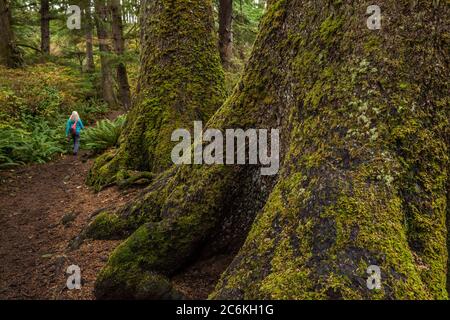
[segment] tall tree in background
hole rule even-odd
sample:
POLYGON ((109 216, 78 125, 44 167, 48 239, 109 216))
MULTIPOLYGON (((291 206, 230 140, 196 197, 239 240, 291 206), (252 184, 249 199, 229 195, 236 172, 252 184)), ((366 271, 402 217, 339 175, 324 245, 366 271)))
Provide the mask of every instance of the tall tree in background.
POLYGON ((225 67, 229 65, 232 55, 233 40, 232 27, 233 0, 220 0, 219 7, 219 48, 221 60, 225 67))
POLYGON ((16 46, 15 39, 11 24, 12 17, 11 15, 10 4, 8 0, 0 0, 0 60, 0 64, 13 68, 20 66, 22 64, 22 60, 19 52, 16 46))
POLYGON ((44 54, 50 54, 50 9, 49 0, 40 0, 40 17, 41 39, 41 52, 44 54))
POLYGON ((213 20, 212 0, 189 1, 181 0, 143 0, 140 17, 141 39, 140 76, 138 82, 137 100, 127 117, 127 121, 121 137, 120 148, 98 158, 88 176, 88 182, 98 188, 116 181, 120 181, 126 178, 134 171, 147 171, 157 174, 171 165, 171 151, 175 143, 171 141, 171 132, 178 128, 191 128, 194 120, 207 121, 225 99, 224 78, 217 49, 213 20))
MULTIPOLYGON (((166 298, 176 296, 169 279, 200 257, 208 258, 228 252, 236 255, 210 297, 224 299, 432 299, 448 298, 446 286, 448 256, 446 218, 449 206, 450 103, 449 98, 449 40, 446 22, 450 13, 445 2, 384 0, 377 2, 386 13, 381 30, 369 30, 366 25, 368 1, 271 0, 245 73, 235 91, 209 122, 210 128, 279 128, 281 137, 280 172, 274 177, 260 176, 260 166, 189 166, 175 167, 155 181, 142 198, 113 213, 104 212, 93 222, 102 238, 132 235, 115 250, 96 281, 96 297, 166 298), (381 290, 369 290, 366 283, 368 265, 378 265, 382 275, 381 290)), ((151 31, 166 30, 158 23, 157 28, 148 23, 165 11, 154 10, 173 6, 151 6, 151 14, 145 9, 144 39, 154 40, 151 31)), ((167 59, 150 59, 144 61, 141 78, 156 80, 149 71, 160 68, 167 78, 167 59)), ((151 135, 141 135, 148 119, 143 117, 142 125, 126 133, 141 136, 138 146, 152 143, 151 135)), ((144 45, 143 56, 154 56, 157 51, 144 45)), ((160 97, 152 95, 146 105, 160 105, 160 97)), ((180 86, 171 77, 165 86, 180 86)), ((171 131, 166 131, 158 139, 169 139, 171 131)), ((192 33, 193 29, 183 27, 186 37, 192 33)), ((181 0, 174 8, 184 7, 181 0)), ((141 115, 133 114, 134 122, 141 115)))
POLYGON ((110 16, 106 0, 94 0, 95 14, 95 22, 97 31, 98 43, 100 53, 101 75, 102 96, 109 106, 115 106, 117 101, 114 91, 114 81, 112 67, 112 61, 109 32, 108 24, 110 16))
POLYGON ((123 56, 125 51, 125 45, 123 37, 123 33, 122 12, 121 7, 120 0, 108 0, 110 1, 112 32, 113 39, 114 51, 117 56, 119 60, 117 64, 117 80, 119 88, 119 99, 123 107, 127 110, 131 104, 130 89, 128 81, 127 71, 124 62, 120 60, 123 56))
POLYGON ((85 26, 86 49, 86 71, 90 73, 94 72, 95 68, 93 50, 93 22, 91 8, 91 0, 86 0, 85 3, 84 14, 85 12, 85 22, 84 26, 85 26))

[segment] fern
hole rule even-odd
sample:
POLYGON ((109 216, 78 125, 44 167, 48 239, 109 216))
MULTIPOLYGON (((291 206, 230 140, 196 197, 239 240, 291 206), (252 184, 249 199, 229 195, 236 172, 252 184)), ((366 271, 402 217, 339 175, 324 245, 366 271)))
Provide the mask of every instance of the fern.
POLYGON ((109 120, 102 120, 97 122, 96 126, 86 129, 83 134, 83 148, 90 150, 102 151, 111 147, 118 145, 119 138, 126 119, 126 115, 121 115, 113 121, 109 120))
POLYGON ((36 121, 33 123, 33 127, 25 128, 15 128, 7 125, 0 126, 0 167, 2 169, 27 163, 43 163, 51 159, 54 154, 59 152, 64 153, 65 151, 61 142, 63 139, 63 134, 56 129, 50 127, 46 121, 36 121))

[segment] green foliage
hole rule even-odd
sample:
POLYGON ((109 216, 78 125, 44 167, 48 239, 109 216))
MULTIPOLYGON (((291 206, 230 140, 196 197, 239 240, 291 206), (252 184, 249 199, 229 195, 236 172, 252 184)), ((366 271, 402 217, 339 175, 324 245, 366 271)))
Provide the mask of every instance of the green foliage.
MULTIPOLYGON (((227 93, 230 94, 239 80, 249 56, 258 31, 259 23, 265 11, 265 5, 266 1, 259 1, 258 5, 254 0, 242 0, 233 2, 233 20, 232 24, 233 36, 233 55, 231 59, 231 64, 224 70, 225 76, 225 84, 227 93)), ((217 0, 216 4, 218 12, 218 9, 219 4, 217 0)), ((215 21, 219 21, 217 17, 215 21)))
POLYGON ((95 99, 91 99, 80 104, 75 108, 78 112, 82 118, 84 124, 89 125, 94 124, 98 118, 103 116, 107 113, 108 109, 107 104, 102 101, 95 99))
POLYGON ((258 26, 265 9, 265 1, 260 1, 260 4, 256 4, 254 0, 241 0, 233 3, 234 7, 233 8, 233 31, 235 42, 238 46, 247 46, 251 47, 256 38, 256 35, 258 30, 258 26))
POLYGON ((70 114, 73 110, 77 110, 84 119, 83 115, 84 111, 91 113, 103 113, 107 110, 93 98, 94 89, 90 78, 81 76, 71 68, 66 66, 57 65, 53 63, 48 63, 30 66, 22 69, 7 69, 0 66, 0 104, 2 107, 0 111, 0 123, 10 124, 15 121, 21 122, 24 116, 29 115, 38 118, 42 118, 51 123, 57 122, 60 118, 70 114))
POLYGON ((23 69, 7 69, 0 66, 0 169, 28 163, 42 163, 50 160, 53 154, 66 152, 66 145, 64 135, 65 124, 69 115, 73 110, 77 110, 81 116, 85 124, 93 123, 97 118, 107 112, 106 104, 100 102, 93 97, 86 99, 93 90, 92 83, 87 77, 80 77, 79 73, 66 66, 57 65, 53 63, 47 63, 27 67, 23 69))
POLYGON ((126 115, 121 115, 112 121, 107 119, 97 122, 96 126, 86 129, 83 135, 84 148, 91 150, 102 151, 110 147, 116 146, 118 143, 119 137, 126 119, 126 115))

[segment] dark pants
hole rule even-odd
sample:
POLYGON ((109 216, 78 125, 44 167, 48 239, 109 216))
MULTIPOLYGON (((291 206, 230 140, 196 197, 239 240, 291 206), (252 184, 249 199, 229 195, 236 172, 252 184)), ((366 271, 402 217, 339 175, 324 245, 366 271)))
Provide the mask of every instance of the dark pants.
POLYGON ((74 134, 76 135, 72 135, 74 145, 73 146, 73 154, 77 154, 78 153, 79 145, 80 135, 78 134, 74 134))

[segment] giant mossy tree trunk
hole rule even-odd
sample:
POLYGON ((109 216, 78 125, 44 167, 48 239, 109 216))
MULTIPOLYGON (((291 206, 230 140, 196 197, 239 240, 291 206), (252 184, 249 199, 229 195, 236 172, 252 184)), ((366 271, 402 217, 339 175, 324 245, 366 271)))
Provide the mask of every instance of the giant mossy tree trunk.
POLYGON ((177 128, 191 128, 193 120, 201 120, 206 122, 224 101, 224 79, 216 46, 214 31, 212 5, 210 0, 179 0, 175 1, 160 0, 156 1, 143 1, 140 14, 141 31, 140 76, 138 83, 137 100, 127 118, 127 122, 120 140, 120 148, 99 158, 91 170, 87 182, 97 188, 128 177, 131 171, 159 172, 169 167, 171 163, 170 155, 172 147, 176 144, 171 142, 171 132, 177 128))
POLYGON ((177 297, 169 279, 202 254, 211 255, 238 247, 238 252, 211 294, 211 298, 335 299, 339 298, 388 299, 447 299, 447 237, 446 220, 449 173, 449 35, 445 23, 450 11, 443 2, 379 0, 384 19, 381 30, 369 30, 366 25, 368 1, 275 0, 270 3, 245 74, 232 96, 208 123, 211 128, 281 128, 281 167, 277 178, 261 177, 257 166, 193 166, 175 167, 156 180, 141 199, 115 212, 102 212, 91 225, 90 232, 102 231, 101 238, 116 235, 125 236, 138 227, 113 253, 96 281, 96 297, 158 298, 177 297), (378 265, 381 270, 381 289, 371 291, 366 287, 368 265, 378 265))

